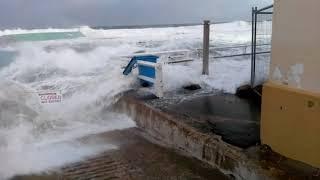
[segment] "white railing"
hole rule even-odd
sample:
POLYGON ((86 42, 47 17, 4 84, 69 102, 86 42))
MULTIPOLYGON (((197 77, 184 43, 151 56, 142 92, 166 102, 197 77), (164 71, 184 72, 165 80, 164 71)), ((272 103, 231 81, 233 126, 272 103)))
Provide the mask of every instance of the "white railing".
POLYGON ((123 56, 121 57, 127 58, 131 58, 135 56, 142 56, 155 55, 161 57, 161 61, 162 59, 163 63, 167 63, 171 64, 187 62, 193 61, 192 54, 196 52, 195 51, 184 49, 180 50, 166 51, 153 52, 143 53, 137 53, 129 55, 123 56))

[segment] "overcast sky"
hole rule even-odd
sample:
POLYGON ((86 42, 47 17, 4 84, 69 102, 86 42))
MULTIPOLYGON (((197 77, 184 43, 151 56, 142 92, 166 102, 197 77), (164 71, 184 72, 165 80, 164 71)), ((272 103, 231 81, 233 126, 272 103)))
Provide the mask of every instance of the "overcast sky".
POLYGON ((98 26, 133 25, 142 25, 194 23, 198 23, 205 19, 213 20, 217 22, 240 20, 246 20, 250 17, 251 11, 251 7, 255 5, 263 7, 272 3, 272 0, 0 0, 0 29, 17 28, 34 28, 57 27, 72 27, 81 25, 98 26))

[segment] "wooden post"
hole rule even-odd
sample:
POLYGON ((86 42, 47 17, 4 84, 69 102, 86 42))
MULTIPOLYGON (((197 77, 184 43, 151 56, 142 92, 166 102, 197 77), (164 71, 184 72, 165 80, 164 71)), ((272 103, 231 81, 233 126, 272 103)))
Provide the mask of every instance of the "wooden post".
POLYGON ((205 75, 209 75, 209 54, 210 38, 210 21, 206 20, 205 22, 204 20, 204 28, 203 33, 204 31, 203 40, 203 70, 202 74, 205 75))

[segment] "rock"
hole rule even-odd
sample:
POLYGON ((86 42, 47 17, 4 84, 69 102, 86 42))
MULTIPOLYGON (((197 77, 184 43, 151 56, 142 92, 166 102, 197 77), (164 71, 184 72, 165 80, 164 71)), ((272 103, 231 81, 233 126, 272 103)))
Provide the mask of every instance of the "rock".
POLYGON ((201 86, 197 84, 191 84, 193 85, 184 86, 183 88, 187 90, 194 91, 202 88, 201 87, 201 86))
POLYGON ((239 98, 249 99, 253 101, 259 103, 257 104, 261 104, 262 92, 262 85, 258 86, 254 88, 253 88, 249 85, 245 85, 240 87, 238 87, 236 92, 236 96, 241 97, 239 98))

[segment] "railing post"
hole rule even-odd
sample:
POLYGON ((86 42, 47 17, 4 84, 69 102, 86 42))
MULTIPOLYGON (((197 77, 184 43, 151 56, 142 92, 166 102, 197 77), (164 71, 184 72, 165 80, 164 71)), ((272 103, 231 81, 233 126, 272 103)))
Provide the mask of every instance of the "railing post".
POLYGON ((156 77, 155 82, 155 86, 156 96, 160 98, 162 98, 164 95, 164 89, 163 74, 162 63, 157 63, 155 66, 156 77))
POLYGON ((203 40, 203 70, 202 74, 205 75, 209 75, 209 53, 210 37, 210 21, 206 20, 205 22, 204 20, 204 28, 203 33, 204 31, 203 40))

